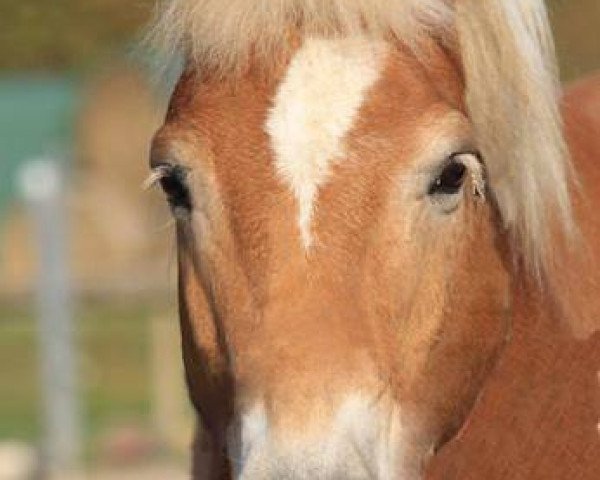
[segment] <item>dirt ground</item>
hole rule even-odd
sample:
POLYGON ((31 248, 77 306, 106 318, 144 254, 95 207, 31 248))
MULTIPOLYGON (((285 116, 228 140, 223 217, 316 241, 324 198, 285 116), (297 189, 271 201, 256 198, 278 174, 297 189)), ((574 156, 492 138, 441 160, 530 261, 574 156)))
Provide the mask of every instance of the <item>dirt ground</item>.
POLYGON ((184 468, 172 465, 151 465, 153 466, 108 470, 101 470, 97 472, 86 474, 82 474, 66 477, 58 477, 52 480, 189 480, 190 476, 184 468))

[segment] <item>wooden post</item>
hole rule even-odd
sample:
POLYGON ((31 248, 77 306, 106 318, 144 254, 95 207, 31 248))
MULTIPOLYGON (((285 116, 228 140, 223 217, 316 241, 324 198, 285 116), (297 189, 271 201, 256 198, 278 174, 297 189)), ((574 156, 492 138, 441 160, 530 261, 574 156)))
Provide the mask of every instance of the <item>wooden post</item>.
POLYGON ((179 330, 179 324, 176 318, 165 315, 152 318, 152 354, 153 376, 153 397, 152 406, 155 428, 163 445, 172 452, 177 453, 187 452, 191 446, 193 420, 190 414, 189 402, 187 397, 181 353, 181 346, 179 330))

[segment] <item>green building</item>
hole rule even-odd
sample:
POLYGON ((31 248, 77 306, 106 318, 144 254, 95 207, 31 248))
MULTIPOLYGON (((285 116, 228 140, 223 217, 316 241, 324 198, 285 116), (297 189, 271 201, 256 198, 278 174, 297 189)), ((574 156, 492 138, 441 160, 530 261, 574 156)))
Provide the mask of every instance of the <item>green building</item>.
POLYGON ((78 95, 77 85, 71 80, 59 77, 29 75, 0 77, 0 224, 9 204, 15 200, 18 194, 16 182, 19 169, 25 162, 45 156, 51 156, 58 160, 67 162, 72 143, 72 130, 78 95))

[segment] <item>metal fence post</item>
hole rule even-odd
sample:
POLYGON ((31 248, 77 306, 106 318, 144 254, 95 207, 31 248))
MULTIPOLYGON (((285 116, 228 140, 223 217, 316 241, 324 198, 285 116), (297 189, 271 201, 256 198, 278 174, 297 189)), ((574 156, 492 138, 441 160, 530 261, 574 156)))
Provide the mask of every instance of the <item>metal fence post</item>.
POLYGON ((70 471, 76 468, 80 449, 79 405, 77 392, 72 313, 72 296, 69 282, 67 248, 67 218, 63 188, 62 170, 58 163, 49 158, 30 162, 23 167, 20 173, 20 183, 21 191, 27 203, 35 225, 35 240, 39 262, 37 293, 39 341, 43 394, 45 429, 43 452, 44 467, 51 474, 70 471))

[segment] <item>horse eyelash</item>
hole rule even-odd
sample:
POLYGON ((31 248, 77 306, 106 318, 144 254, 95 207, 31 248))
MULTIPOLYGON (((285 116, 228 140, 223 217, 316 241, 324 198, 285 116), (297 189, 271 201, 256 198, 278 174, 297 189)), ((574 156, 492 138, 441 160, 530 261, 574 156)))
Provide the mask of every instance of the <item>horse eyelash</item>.
POLYGON ((457 159, 463 163, 467 169, 467 173, 470 181, 471 182, 472 194, 483 202, 486 200, 487 184, 485 166, 482 156, 479 152, 465 152, 454 155, 454 158, 457 159))
POLYGON ((168 175, 168 166, 160 166, 153 169, 152 170, 148 177, 144 180, 143 185, 143 190, 149 190, 159 185, 160 181, 168 175))

